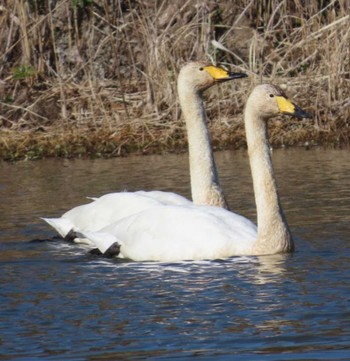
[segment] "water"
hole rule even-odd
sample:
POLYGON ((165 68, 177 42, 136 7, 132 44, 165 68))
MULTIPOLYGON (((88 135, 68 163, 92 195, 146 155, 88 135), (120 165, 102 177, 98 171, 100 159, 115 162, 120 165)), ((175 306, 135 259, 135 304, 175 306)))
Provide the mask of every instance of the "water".
MULTIPOLYGON (((126 360, 149 359, 155 360, 196 358, 202 360, 350 360, 350 275, 349 266, 350 196, 349 183, 350 173, 349 150, 291 149, 274 151, 273 157, 282 203, 294 236, 297 250, 293 255, 262 257, 237 257, 220 261, 186 262, 169 264, 125 262, 105 259, 87 254, 83 246, 72 246, 53 239, 54 232, 40 220, 39 216, 58 216, 71 207, 88 201, 84 196, 97 196, 111 191, 145 189, 173 190, 189 197, 189 181, 186 155, 153 156, 106 160, 48 160, 10 164, 0 163, 0 288, 0 360, 97 360, 101 359, 126 360)), ((216 153, 222 182, 232 208, 251 219, 255 219, 254 200, 246 152, 216 153)))

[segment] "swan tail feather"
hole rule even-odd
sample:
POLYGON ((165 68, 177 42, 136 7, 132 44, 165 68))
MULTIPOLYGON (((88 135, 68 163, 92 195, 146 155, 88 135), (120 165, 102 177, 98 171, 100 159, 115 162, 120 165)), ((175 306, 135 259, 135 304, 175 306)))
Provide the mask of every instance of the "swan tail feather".
POLYGON ((63 218, 40 218, 43 220, 53 228, 54 228, 61 237, 67 240, 71 240, 75 238, 74 236, 73 238, 73 233, 75 233, 73 230, 74 225, 73 224, 69 219, 63 218))
POLYGON ((92 242, 95 247, 97 247, 102 254, 108 257, 114 257, 120 254, 120 243, 116 237, 110 233, 100 232, 79 231, 76 235, 80 238, 85 238, 92 242))

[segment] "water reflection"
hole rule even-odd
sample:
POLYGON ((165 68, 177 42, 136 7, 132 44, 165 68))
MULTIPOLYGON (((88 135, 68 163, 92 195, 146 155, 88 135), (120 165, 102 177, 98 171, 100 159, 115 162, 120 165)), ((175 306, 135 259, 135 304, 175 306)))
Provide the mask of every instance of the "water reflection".
POLYGON ((270 256, 263 256, 257 257, 256 269, 256 273, 254 276, 254 283, 259 284, 265 284, 277 282, 283 282, 285 279, 285 274, 287 269, 286 267, 286 263, 291 255, 272 255, 270 256))

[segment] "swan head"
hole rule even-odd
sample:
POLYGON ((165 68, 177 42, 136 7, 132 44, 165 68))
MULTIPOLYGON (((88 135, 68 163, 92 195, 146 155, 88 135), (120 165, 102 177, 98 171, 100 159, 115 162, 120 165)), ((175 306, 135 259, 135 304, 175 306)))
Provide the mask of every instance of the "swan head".
POLYGON ((220 67, 199 62, 191 62, 182 67, 180 71, 178 81, 180 94, 184 87, 188 88, 192 90, 193 89, 198 92, 202 92, 215 84, 239 78, 247 77, 247 75, 243 73, 237 73, 227 70, 222 67, 220 67))
POLYGON ((312 118, 312 115, 302 109, 297 105, 288 99, 288 98, 281 88, 277 86, 270 84, 262 84, 255 87, 248 99, 247 104, 249 104, 249 107, 256 110, 262 118, 267 119, 271 118, 280 114, 288 115, 300 118, 312 118))

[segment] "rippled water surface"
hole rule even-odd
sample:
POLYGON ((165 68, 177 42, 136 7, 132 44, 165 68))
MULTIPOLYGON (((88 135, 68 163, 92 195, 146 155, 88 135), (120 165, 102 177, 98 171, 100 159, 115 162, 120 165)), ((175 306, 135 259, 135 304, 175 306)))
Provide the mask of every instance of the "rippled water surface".
MULTIPOLYGON (((350 151, 323 149, 274 150, 273 159, 283 207, 295 238, 297 250, 293 255, 262 257, 237 257, 220 261, 187 262, 170 264, 123 262, 90 256, 82 246, 68 244, 53 238, 54 232, 40 220, 39 216, 58 216, 72 207, 89 201, 84 196, 98 196, 112 191, 146 189, 172 190, 190 197, 187 155, 153 156, 106 160, 49 160, 11 164, 0 163, 0 305, 0 359, 13 360, 88 360, 183 359, 195 357, 202 360, 350 360, 350 354, 350 188, 350 151)), ((255 220, 255 209, 247 155, 242 151, 216 153, 223 186, 230 204, 235 211, 255 220)))

